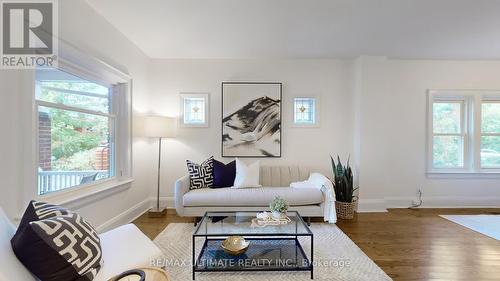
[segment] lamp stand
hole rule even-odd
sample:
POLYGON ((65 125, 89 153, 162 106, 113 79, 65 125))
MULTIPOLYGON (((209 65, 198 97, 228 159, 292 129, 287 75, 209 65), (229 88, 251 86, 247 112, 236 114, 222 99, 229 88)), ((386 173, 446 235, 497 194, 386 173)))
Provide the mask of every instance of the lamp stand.
POLYGON ((159 151, 158 164, 158 168, 157 177, 158 175, 157 182, 157 199, 156 206, 152 208, 148 211, 148 217, 162 217, 166 215, 166 209, 164 208, 160 208, 160 179, 161 173, 160 175, 161 161, 161 155, 162 139, 160 136, 159 141, 159 151))

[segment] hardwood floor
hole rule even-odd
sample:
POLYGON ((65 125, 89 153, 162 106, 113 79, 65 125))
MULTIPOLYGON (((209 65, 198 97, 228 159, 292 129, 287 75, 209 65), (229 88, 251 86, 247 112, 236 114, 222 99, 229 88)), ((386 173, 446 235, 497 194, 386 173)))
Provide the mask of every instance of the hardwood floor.
MULTIPOLYGON (((500 242, 437 216, 441 214, 500 214, 500 209, 391 209, 386 213, 361 213, 352 221, 340 221, 336 224, 379 266, 391 277, 396 280, 500 280, 500 242)), ((154 239, 169 223, 182 222, 193 222, 193 220, 179 217, 174 214, 169 214, 163 218, 149 218, 145 214, 133 222, 150 238, 154 239)))
POLYGON ((336 224, 373 260, 390 276, 395 280, 500 280, 500 242, 437 216, 441 214, 468 214, 499 213, 500 209, 419 209, 415 210, 403 209, 392 209, 387 213, 367 213, 359 214, 356 222, 340 222, 336 224))

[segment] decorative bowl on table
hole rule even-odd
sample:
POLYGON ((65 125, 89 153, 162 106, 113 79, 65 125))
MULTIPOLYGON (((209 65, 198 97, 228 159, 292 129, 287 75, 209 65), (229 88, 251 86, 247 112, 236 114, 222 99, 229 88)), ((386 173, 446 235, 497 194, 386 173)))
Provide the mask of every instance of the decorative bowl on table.
POLYGON ((228 238, 224 240, 221 244, 221 246, 225 252, 231 255, 240 255, 244 253, 245 253, 249 246, 250 242, 246 241, 242 236, 229 236, 228 238))

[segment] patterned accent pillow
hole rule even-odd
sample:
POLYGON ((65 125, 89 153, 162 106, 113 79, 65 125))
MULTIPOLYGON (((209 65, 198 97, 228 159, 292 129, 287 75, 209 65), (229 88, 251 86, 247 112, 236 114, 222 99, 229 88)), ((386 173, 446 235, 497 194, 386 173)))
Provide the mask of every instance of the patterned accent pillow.
POLYGON ((25 227, 32 221, 34 221, 65 215, 72 213, 71 211, 58 205, 54 205, 43 202, 33 200, 29 202, 29 203, 24 213, 20 223, 17 231, 21 231, 25 227))
POLYGON ((213 187, 213 156, 212 156, 200 164, 197 164, 189 160, 186 160, 189 175, 190 179, 190 189, 197 189, 209 187, 213 187))
POLYGON ((79 215, 75 213, 71 213, 67 215, 54 217, 37 221, 33 221, 18 234, 18 239, 10 241, 14 252, 23 265, 41 280, 68 280, 88 281, 93 280, 100 269, 102 264, 102 252, 100 244, 100 240, 94 228, 79 215))

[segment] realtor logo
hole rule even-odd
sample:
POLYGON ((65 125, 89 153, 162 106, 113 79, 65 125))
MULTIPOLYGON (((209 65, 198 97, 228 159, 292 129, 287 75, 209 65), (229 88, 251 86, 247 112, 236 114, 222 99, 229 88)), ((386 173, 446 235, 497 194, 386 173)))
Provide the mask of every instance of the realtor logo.
POLYGON ((56 67, 57 60, 57 47, 58 43, 57 36, 57 4, 56 0, 37 1, 0 1, 2 18, 1 22, 2 26, 1 47, 1 68, 16 69, 32 69, 38 67, 56 67))

